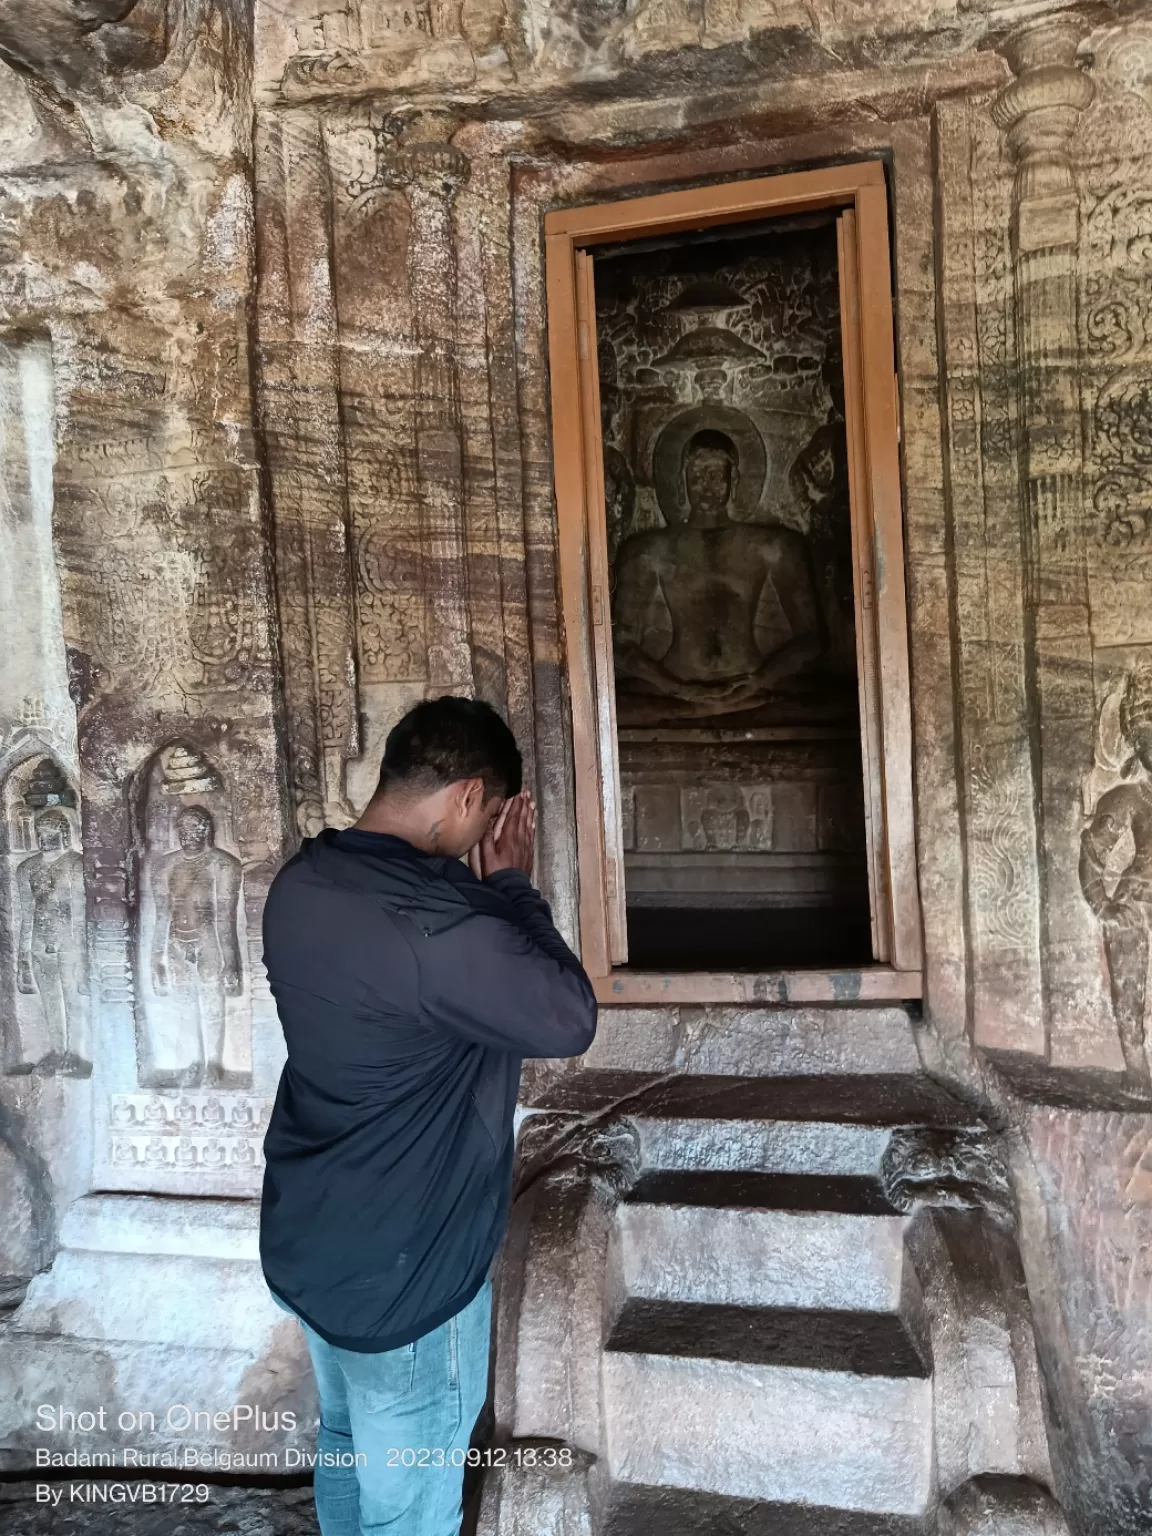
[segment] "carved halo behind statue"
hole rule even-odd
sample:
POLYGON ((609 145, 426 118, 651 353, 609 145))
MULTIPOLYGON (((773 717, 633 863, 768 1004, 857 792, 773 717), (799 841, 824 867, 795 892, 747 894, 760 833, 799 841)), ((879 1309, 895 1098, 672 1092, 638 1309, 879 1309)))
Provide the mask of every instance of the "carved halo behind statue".
POLYGON ((715 402, 703 402, 679 413, 664 426, 657 436, 653 452, 653 477, 659 509, 669 525, 686 523, 690 515, 683 468, 685 450, 692 439, 702 431, 716 431, 728 437, 737 453, 738 473, 729 510, 733 521, 752 522, 759 511, 767 479, 768 458, 764 440, 759 429, 749 416, 738 408, 715 402))

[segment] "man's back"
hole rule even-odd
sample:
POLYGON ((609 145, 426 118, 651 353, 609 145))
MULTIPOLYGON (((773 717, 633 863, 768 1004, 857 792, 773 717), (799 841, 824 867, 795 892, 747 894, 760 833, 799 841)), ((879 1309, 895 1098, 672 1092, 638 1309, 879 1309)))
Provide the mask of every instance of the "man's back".
POLYGON ((265 914, 265 960, 289 1051, 265 1145, 267 1160, 261 1238, 264 1269, 272 1289, 328 1342, 349 1349, 385 1351, 407 1344, 462 1310, 482 1284, 504 1227, 513 1155, 511 1128, 523 1055, 576 1055, 591 1042, 596 1010, 588 982, 523 874, 505 869, 481 883, 459 860, 422 853, 397 837, 353 830, 312 839, 273 883, 265 914))
POLYGON ((481 700, 447 697, 416 704, 388 734, 377 789, 354 828, 309 840, 273 882, 264 917, 265 961, 289 1051, 267 1135, 260 1257, 273 1294, 302 1320, 320 1405, 314 1492, 323 1536, 375 1536, 386 1529, 418 1536, 459 1536, 463 1474, 470 1437, 487 1392, 492 1294, 491 1270, 510 1199, 515 1104, 522 1056, 576 1056, 591 1044, 597 1019, 593 988, 530 883, 537 811, 522 785, 522 756, 506 721, 481 700), (402 1449, 422 1449, 427 1461, 401 1460, 402 1449))

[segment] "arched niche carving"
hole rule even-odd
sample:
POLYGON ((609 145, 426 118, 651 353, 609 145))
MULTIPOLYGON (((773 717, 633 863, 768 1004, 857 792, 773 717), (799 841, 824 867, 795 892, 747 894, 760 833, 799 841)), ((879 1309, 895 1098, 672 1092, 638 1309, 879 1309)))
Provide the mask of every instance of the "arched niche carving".
POLYGON ((244 957, 246 943, 242 866, 234 833, 232 796, 222 773, 209 756, 188 740, 175 740, 156 750, 138 777, 135 797, 138 879, 135 912, 135 952, 137 1012, 137 1076, 142 1088, 252 1087, 250 999, 244 957))
POLYGON ((67 767, 36 737, 19 742, 0 765, 0 995, 3 999, 3 1070, 10 1074, 89 1076, 91 1072, 91 995, 79 794, 67 767))

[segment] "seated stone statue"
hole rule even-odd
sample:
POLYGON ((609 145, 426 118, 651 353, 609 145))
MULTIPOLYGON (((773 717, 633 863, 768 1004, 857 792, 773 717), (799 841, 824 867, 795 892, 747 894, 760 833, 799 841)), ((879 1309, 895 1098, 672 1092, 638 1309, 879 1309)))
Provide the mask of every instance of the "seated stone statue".
POLYGON ((805 538, 787 527, 733 521, 731 511, 739 473, 737 447, 725 433, 701 429, 685 445, 682 468, 688 517, 684 523, 634 534, 622 544, 617 562, 614 607, 615 670, 626 692, 664 696, 673 715, 703 717, 751 709, 775 693, 787 690, 822 652, 825 637, 805 538))

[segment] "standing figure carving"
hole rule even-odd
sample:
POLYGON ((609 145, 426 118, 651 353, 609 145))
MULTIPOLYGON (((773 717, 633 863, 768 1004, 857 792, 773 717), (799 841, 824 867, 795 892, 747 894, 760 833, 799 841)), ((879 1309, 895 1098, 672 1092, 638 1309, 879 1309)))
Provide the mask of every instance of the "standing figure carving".
MULTIPOLYGON (((615 568, 615 669, 630 692, 661 696, 677 714, 701 717, 750 709, 792 684, 823 651, 824 637, 809 552, 803 536, 787 527, 734 520, 732 513, 742 473, 737 443, 727 433, 705 426, 687 438, 678 468, 688 517, 681 524, 635 534, 623 542, 615 568)), ((671 497, 665 492, 660 505, 671 523, 671 497)))
POLYGON ((636 499, 635 477, 627 460, 614 441, 621 402, 619 390, 613 382, 601 383, 600 391, 606 519, 607 549, 610 566, 614 565, 621 544, 631 532, 636 499))
POLYGON ((1152 667, 1139 667, 1128 675, 1119 704, 1119 732, 1130 754, 1120 769, 1120 777, 1139 780, 1115 785, 1100 797, 1089 824, 1082 834, 1079 873, 1082 892, 1101 924, 1109 971, 1113 1009, 1128 1074, 1146 1087, 1151 1077, 1144 1035, 1150 924, 1152 920, 1152 667), (1129 847, 1132 854, 1117 872, 1117 862, 1129 847))
POLYGON ((90 1065, 87 1023, 88 976, 84 882, 82 854, 73 848, 69 818, 59 809, 42 810, 35 822, 38 851, 20 864, 17 875, 18 902, 21 916, 16 985, 21 993, 39 996, 48 1043, 45 1060, 69 1072, 85 1072, 90 1065))
POLYGON ((823 664, 855 678, 856 667, 852 553, 846 430, 844 423, 843 363, 839 349, 826 356, 821 374, 832 401, 825 422, 816 429, 793 462, 789 476, 790 487, 798 505, 807 509, 808 540, 828 631, 828 653, 823 664))
POLYGON ((213 814, 200 805, 182 809, 175 822, 179 849, 156 858, 152 874, 156 914, 151 956, 152 986, 157 996, 179 999, 189 1032, 194 1031, 190 1082, 220 1083, 224 1077, 226 998, 241 996, 243 982, 237 921, 243 869, 237 857, 216 846, 213 814))

